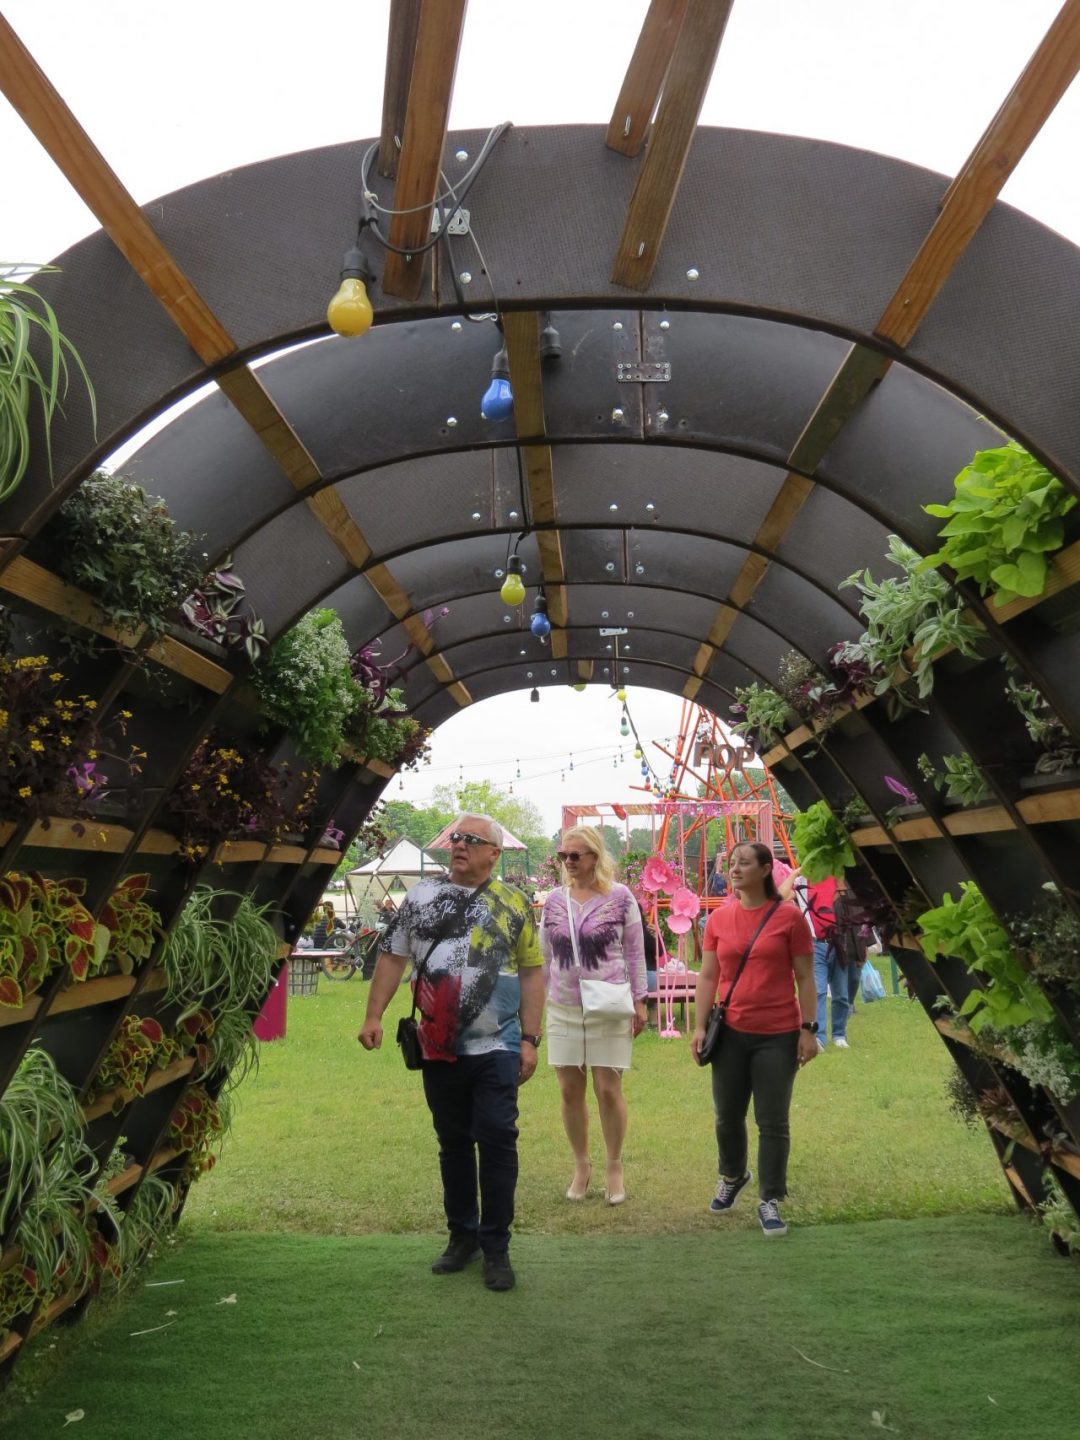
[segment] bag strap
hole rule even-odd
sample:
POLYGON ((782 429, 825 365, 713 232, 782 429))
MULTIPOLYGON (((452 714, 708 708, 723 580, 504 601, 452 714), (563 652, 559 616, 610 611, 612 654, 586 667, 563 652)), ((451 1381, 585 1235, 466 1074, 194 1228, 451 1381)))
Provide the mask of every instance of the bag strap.
MULTIPOLYGON (((568 923, 574 959, 580 978, 582 970, 580 958, 579 947, 570 886, 565 886, 564 889, 568 923)), ((626 983, 630 983, 629 965, 624 952, 624 963, 626 972, 625 979, 626 983)))
POLYGON ((745 967, 755 943, 771 917, 779 907, 782 901, 778 897, 771 905, 755 930, 744 952, 723 1004, 726 1008, 730 1002, 732 994, 745 967))
MULTIPOLYGON (((447 917, 437 931, 417 969, 412 989, 412 1007, 410 1013, 410 1019, 414 1021, 418 1010, 418 992, 423 973, 432 954, 437 945, 446 938, 455 915, 451 917, 447 917)), ((466 905, 482 893, 491 883, 491 876, 470 893, 469 900, 463 903, 466 905)), ((425 1018, 421 1012, 421 1019, 425 1018)))

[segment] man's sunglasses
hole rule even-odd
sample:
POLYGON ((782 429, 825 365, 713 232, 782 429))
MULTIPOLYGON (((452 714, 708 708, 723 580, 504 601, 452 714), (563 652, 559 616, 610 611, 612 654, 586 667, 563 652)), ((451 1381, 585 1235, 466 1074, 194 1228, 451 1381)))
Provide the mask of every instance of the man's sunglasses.
POLYGON ((568 861, 575 862, 592 852, 564 851, 556 851, 556 857, 560 862, 564 863, 568 861))
POLYGON ((449 837, 451 844, 463 843, 469 846, 489 845, 495 848, 499 848, 496 843, 485 837, 462 831, 453 831, 449 837))

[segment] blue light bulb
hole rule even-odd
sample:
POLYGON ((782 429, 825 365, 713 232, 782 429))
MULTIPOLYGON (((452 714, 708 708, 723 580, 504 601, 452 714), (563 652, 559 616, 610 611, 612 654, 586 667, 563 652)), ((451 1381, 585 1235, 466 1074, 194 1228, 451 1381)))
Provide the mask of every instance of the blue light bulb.
POLYGON ((536 638, 545 639, 550 635, 552 627, 547 614, 542 611, 538 611, 531 616, 530 626, 531 632, 536 638))
POLYGON ((513 395, 509 375, 508 355, 504 346, 495 355, 492 366, 491 381, 481 401, 481 418, 491 421, 500 421, 509 417, 513 411, 513 395))

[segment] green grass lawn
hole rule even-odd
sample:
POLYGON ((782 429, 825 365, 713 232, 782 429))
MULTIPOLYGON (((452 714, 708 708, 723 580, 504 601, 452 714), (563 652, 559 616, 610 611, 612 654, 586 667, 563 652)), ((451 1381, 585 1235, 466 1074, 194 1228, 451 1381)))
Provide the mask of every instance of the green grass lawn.
MULTIPOLYGON (((260 1074, 236 1091, 234 1125, 216 1169, 193 1188, 183 1223, 187 1228, 347 1234, 436 1232, 443 1227, 435 1141, 418 1074, 406 1072, 392 1040, 399 1008, 387 1015, 383 1051, 367 1055, 356 1042, 368 986, 357 979, 342 985, 321 980, 317 995, 290 1000, 287 1039, 263 1048, 260 1074)), ((903 999, 891 999, 860 1008, 850 1027, 851 1050, 826 1052, 799 1074, 794 1101, 789 1220, 801 1224, 983 1212, 1007 1212, 1013 1207, 986 1135, 968 1132, 948 1111, 942 1084, 952 1062, 921 1009, 903 999)), ((714 1225, 705 1208, 715 1183, 716 1159, 708 1076, 692 1063, 686 1040, 662 1040, 650 1030, 635 1047, 635 1069, 624 1079, 631 1117, 626 1159, 628 1202, 610 1210, 598 1196, 572 1207, 562 1197, 572 1174, 560 1121, 557 1083, 542 1048, 538 1074, 521 1092, 518 1234, 688 1234, 714 1225)), ((752 1206, 730 1218, 735 1227, 757 1226, 752 1206)), ((594 1127, 594 1159, 602 1159, 598 1121, 594 1127)))
POLYGON ((58 1336, 26 1357, 0 1416, 0 1431, 22 1440, 56 1436, 72 1412, 71 1440, 291 1440, 308 1435, 323 1440, 496 1440, 657 1440, 832 1440, 895 1435, 904 1440, 1035 1440, 1077 1434, 1080 1379, 1073 1352, 1080 1312, 1077 1268, 1056 1258, 1034 1226, 1019 1216, 971 1216, 803 1228, 776 1242, 720 1223, 711 1235, 522 1236, 514 1246, 520 1286, 508 1296, 484 1291, 477 1266, 462 1275, 437 1278, 428 1273, 433 1237, 220 1234, 194 1229, 138 1283, 127 1306, 58 1336), (41 1389, 30 1405, 22 1399, 34 1379, 41 1389))

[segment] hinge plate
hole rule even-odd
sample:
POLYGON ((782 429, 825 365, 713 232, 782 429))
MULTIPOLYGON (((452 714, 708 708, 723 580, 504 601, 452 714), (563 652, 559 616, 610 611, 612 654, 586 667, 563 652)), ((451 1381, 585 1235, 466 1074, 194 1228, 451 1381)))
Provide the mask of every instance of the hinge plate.
POLYGON ((671 362, 620 362, 617 366, 617 381, 622 382, 647 383, 669 382, 671 378, 671 362))

